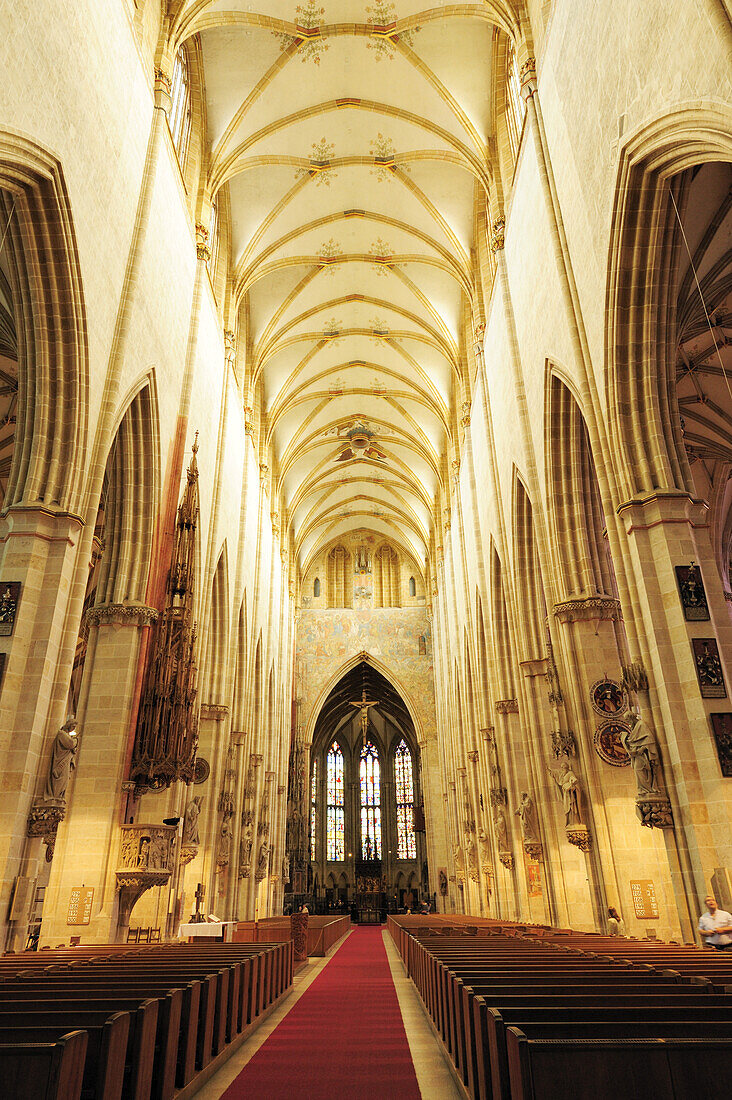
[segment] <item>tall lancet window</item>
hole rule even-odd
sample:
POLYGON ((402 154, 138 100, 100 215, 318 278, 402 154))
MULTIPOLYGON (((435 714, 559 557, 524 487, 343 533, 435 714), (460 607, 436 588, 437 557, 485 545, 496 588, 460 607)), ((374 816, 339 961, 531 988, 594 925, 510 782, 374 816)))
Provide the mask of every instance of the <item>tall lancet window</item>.
POLYGON ((344 828, 344 767, 343 754, 337 742, 334 741, 327 755, 327 861, 343 861, 345 857, 344 828))
POLYGON ((366 740, 360 753, 361 828, 361 836, 362 858, 368 860, 381 858, 381 809, 380 786, 380 765, 377 751, 371 740, 366 740))
POLYGON ((310 854, 313 861, 316 859, 316 832, 317 818, 316 813, 317 791, 317 758, 313 762, 311 782, 311 798, 310 821, 310 854))
POLYGON ((416 843, 414 831, 414 796, 412 755, 403 737, 396 749, 395 756, 396 803, 397 819, 397 854, 399 859, 416 859, 416 843))

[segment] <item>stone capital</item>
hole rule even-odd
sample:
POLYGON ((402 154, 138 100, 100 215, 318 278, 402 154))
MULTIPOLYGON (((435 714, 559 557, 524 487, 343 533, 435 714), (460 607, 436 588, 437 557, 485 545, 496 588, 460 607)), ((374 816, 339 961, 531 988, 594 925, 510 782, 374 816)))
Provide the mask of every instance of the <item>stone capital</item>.
POLYGON ((478 764, 479 755, 478 750, 473 750, 469 751, 467 755, 469 760, 473 764, 478 764))
POLYGON ((209 229, 200 223, 196 223, 195 229, 196 239, 196 254, 198 259, 207 263, 210 261, 212 253, 209 243, 209 229))
POLYGON ((495 703, 495 709, 497 713, 501 714, 518 713, 519 708, 517 699, 506 699, 504 700, 497 700, 495 703))
POLYGON ((505 218, 499 217, 493 223, 491 229, 490 244, 491 252, 494 254, 504 249, 505 241, 505 218))
POLYGON ((156 622, 159 616, 157 609, 141 605, 113 604, 106 604, 89 608, 85 615, 83 628, 86 632, 94 626, 98 626, 102 624, 113 624, 134 627, 150 626, 156 622))
POLYGON ((709 526, 708 505, 704 501, 678 489, 667 491, 657 491, 641 495, 623 503, 616 510, 618 515, 623 519, 628 534, 637 531, 647 530, 660 525, 684 525, 693 528, 705 528, 709 526))
POLYGON ((532 56, 527 58, 521 66, 519 75, 520 77, 521 93, 522 97, 526 100, 532 96, 537 90, 536 59, 532 56))
POLYGON ((546 676, 548 662, 547 658, 539 658, 541 659, 529 660, 519 662, 519 666, 526 677, 546 676))
POLYGON ((582 598, 565 601, 555 604, 553 608, 554 614, 561 623, 584 621, 618 621, 622 620, 621 606, 618 600, 608 596, 591 596, 582 598))
POLYGON ((481 735, 485 741, 489 744, 493 742, 495 733, 495 726, 489 726, 480 730, 481 735))
POLYGON ((172 81, 170 76, 163 68, 154 68, 154 82, 153 86, 155 107, 162 110, 168 115, 171 107, 171 99, 172 81))
POLYGON ((565 828, 566 836, 569 843, 577 847, 584 852, 590 851, 592 844, 592 838, 590 833, 586 826, 580 825, 565 828))
POLYGON ((234 745, 243 745, 245 742, 247 736, 246 731, 241 730, 231 731, 231 740, 234 745))
POLYGON ((227 705, 210 703, 202 703, 200 709, 200 717, 204 719, 211 719, 217 721, 222 721, 229 715, 229 708, 227 705))

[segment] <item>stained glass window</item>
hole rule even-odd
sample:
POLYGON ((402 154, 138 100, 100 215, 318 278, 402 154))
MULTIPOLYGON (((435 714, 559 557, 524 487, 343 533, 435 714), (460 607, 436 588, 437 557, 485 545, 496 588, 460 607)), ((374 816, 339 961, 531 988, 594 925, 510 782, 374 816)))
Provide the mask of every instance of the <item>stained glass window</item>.
POLYGON ((188 60, 182 47, 176 56, 173 71, 171 86, 171 106, 168 118, 171 133, 181 167, 185 162, 191 128, 192 111, 188 60))
POLYGON ((316 860, 316 828, 317 820, 316 811, 317 789, 317 758, 313 763, 311 782, 311 800, 310 823, 310 850, 311 860, 316 860))
POLYGON ((399 859, 416 859, 416 845, 413 816, 414 800, 412 754, 403 738, 395 750, 395 775, 397 823, 397 854, 399 859))
POLYGON ((334 741, 327 755, 327 861, 341 861, 345 860, 344 821, 345 814, 344 807, 343 754, 337 742, 334 741))
POLYGON ((366 740, 360 753, 361 829, 361 839, 362 857, 367 860, 381 858, 381 808, 380 785, 380 765, 377 751, 371 740, 366 740))

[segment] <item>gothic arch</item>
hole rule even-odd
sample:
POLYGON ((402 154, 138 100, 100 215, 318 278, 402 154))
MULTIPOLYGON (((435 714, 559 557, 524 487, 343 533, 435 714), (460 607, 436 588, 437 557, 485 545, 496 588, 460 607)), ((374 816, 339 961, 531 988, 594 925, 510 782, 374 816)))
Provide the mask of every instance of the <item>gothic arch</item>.
POLYGON ((732 108, 721 103, 683 104, 667 115, 648 122, 627 138, 621 151, 610 237, 606 307, 606 398, 610 428, 611 452, 616 455, 618 481, 625 499, 659 489, 694 493, 693 478, 685 451, 674 385, 668 366, 669 341, 673 341, 675 322, 669 275, 676 261, 677 245, 669 181, 687 170, 713 161, 732 162, 732 108))
POLYGON ((543 624, 546 617, 546 608, 532 503, 525 485, 516 471, 513 490, 513 549, 519 617, 522 628, 522 660, 542 659, 545 655, 546 649, 543 624))
POLYGON ((209 612, 207 616, 208 627, 206 643, 206 655, 201 684, 201 699, 203 703, 223 703, 229 628, 228 593, 228 568, 225 543, 219 556, 212 583, 209 612))
POLYGON ((321 690, 313 705, 305 727, 305 744, 312 746, 313 735, 318 717, 325 701, 333 689, 345 675, 362 662, 370 665, 384 677, 400 695, 409 713, 415 732, 418 746, 424 741, 425 736, 423 723, 420 719, 416 706, 408 691, 394 672, 375 656, 365 653, 359 653, 346 660, 334 673, 321 690))
POLYGON ((558 567, 557 581, 561 600, 597 594, 615 594, 615 587, 605 534, 606 523, 589 435, 579 401, 566 381, 553 369, 547 375, 546 428, 546 465, 548 514, 558 567))
POLYGON ((56 158, 39 144, 6 130, 0 132, 0 221, 7 226, 6 249, 14 308, 18 356, 18 407, 16 439, 4 506, 40 503, 79 514, 86 466, 88 387, 88 341, 83 286, 71 206, 62 169, 56 158))

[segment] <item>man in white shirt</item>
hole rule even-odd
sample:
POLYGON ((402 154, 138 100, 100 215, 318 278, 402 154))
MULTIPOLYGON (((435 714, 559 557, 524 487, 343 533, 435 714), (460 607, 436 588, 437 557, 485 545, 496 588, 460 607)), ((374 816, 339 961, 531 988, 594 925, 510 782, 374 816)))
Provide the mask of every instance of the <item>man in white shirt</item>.
POLYGON ((701 934, 706 940, 706 944, 720 950, 732 948, 732 914, 719 909, 716 901, 711 895, 704 899, 708 912, 701 915, 698 927, 701 934))

